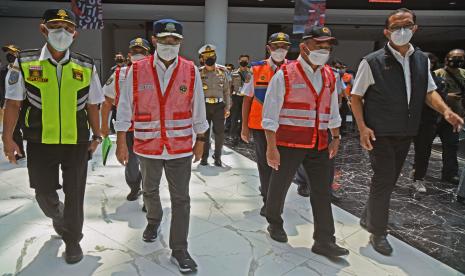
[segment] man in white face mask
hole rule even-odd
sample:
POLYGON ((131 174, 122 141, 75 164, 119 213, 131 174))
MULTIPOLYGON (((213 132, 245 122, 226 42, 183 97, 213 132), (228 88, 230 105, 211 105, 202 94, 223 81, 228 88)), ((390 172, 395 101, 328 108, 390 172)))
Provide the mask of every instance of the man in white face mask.
POLYGON ((204 133, 208 128, 200 73, 192 61, 188 61, 178 55, 183 36, 183 26, 178 22, 170 18, 154 22, 152 41, 156 48, 156 53, 152 56, 136 61, 129 70, 125 83, 125 88, 121 90, 117 111, 117 121, 115 125, 117 132, 117 157, 120 163, 127 166, 129 158, 126 135, 134 122, 134 151, 139 157, 142 175, 144 203, 146 207, 148 223, 142 237, 145 242, 153 242, 157 239, 163 214, 158 187, 164 170, 168 182, 171 199, 172 216, 169 239, 169 245, 172 250, 171 259, 182 273, 197 271, 197 265, 188 252, 188 238, 190 210, 189 184, 191 173, 191 163, 194 155, 194 162, 199 161, 202 155, 205 139, 204 133))
MULTIPOLYGON (((129 42, 129 52, 131 55, 131 63, 127 66, 117 67, 114 72, 107 81, 103 88, 105 96, 105 101, 101 108, 102 126, 102 136, 106 137, 110 134, 109 123, 109 116, 113 106, 118 106, 121 90, 124 86, 127 74, 133 63, 150 55, 150 45, 148 41, 142 38, 135 38, 129 42)), ((126 133, 126 139, 129 157, 127 166, 125 168, 125 180, 131 190, 127 197, 127 201, 134 201, 138 199, 140 194, 142 176, 139 167, 139 160, 133 151, 134 133, 133 125, 126 133)))
POLYGON ((304 33, 300 48, 300 55, 297 62, 286 64, 273 76, 267 90, 263 107, 263 116, 262 125, 265 131, 267 143, 267 149, 266 153, 268 165, 273 169, 270 180, 266 203, 266 218, 269 224, 267 229, 272 239, 281 242, 287 242, 287 235, 283 227, 283 220, 281 216, 287 192, 298 167, 302 164, 309 178, 311 194, 310 199, 314 216, 314 229, 313 237, 315 241, 312 247, 314 253, 330 257, 335 257, 349 254, 348 250, 338 246, 335 242, 335 230, 331 207, 330 190, 330 161, 337 153, 340 141, 339 129, 341 121, 338 104, 338 95, 336 91, 336 81, 332 69, 326 64, 333 45, 337 42, 328 27, 313 26, 304 33), (328 142, 328 128, 332 136, 332 142, 328 142))
MULTIPOLYGON (((409 150, 412 139, 418 132, 423 107, 425 103, 444 116, 445 120, 453 126, 454 131, 460 130, 464 121, 448 107, 436 91, 437 88, 429 70, 430 62, 424 52, 408 43, 417 29, 415 12, 405 9, 398 9, 387 16, 384 34, 389 41, 383 48, 366 56, 360 63, 352 91, 352 108, 360 133, 360 142, 363 148, 369 151, 371 165, 374 172, 371 182, 370 194, 360 222, 361 226, 365 228, 371 233, 370 242, 375 250, 384 255, 391 255, 393 250, 387 239, 387 231, 390 197, 396 183, 409 150)), ((425 191, 425 187, 421 183, 413 182, 413 188, 419 191, 425 191)))
POLYGON ((104 99, 99 79, 92 58, 70 51, 69 48, 77 34, 75 16, 71 11, 62 9, 51 9, 44 12, 40 30, 47 42, 43 49, 21 51, 7 78, 7 100, 3 138, 5 153, 11 162, 15 162, 15 152, 19 152, 18 147, 13 141, 11 135, 18 119, 18 114, 21 106, 21 114, 19 118, 27 145, 28 170, 31 187, 35 189, 37 202, 45 215, 53 220, 53 226, 57 234, 61 236, 66 245, 65 259, 68 264, 79 262, 84 256, 79 243, 83 236, 82 232, 84 216, 83 205, 87 173, 88 161, 102 139, 100 135, 99 115, 98 106, 104 99), (57 190, 63 187, 65 195, 64 203, 60 202, 57 190), (63 180, 61 187, 59 179, 59 170, 60 166, 63 180), (90 141, 89 124, 92 129, 92 140, 90 141))

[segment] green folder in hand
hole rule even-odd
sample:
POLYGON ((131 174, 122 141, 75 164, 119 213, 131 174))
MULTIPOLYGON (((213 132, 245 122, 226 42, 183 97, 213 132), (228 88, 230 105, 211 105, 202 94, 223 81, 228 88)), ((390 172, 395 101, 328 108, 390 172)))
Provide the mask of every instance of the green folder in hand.
POLYGON ((105 167, 107 159, 109 153, 112 146, 112 142, 110 138, 108 136, 104 138, 102 144, 102 152, 103 164, 105 167))

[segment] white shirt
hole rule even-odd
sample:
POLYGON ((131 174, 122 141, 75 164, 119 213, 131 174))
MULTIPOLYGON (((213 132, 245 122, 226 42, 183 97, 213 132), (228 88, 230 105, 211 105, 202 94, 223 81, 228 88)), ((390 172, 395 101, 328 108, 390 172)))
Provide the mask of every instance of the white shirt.
MULTIPOLYGON (((363 97, 369 87, 375 83, 372 73, 371 69, 366 59, 362 59, 362 60, 359 66, 351 93, 363 97)), ((409 58, 414 53, 414 49, 411 43, 409 49, 404 57, 397 51, 388 43, 388 47, 391 51, 396 59, 402 66, 404 72, 406 87, 408 105, 411 97, 411 76, 409 58)), ((427 92, 429 93, 437 89, 433 78, 429 69, 430 65, 430 62, 428 58, 428 87, 427 92)))
MULTIPOLYGON (((248 82, 244 83, 243 87, 242 87, 240 92, 246 96, 251 97, 255 96, 254 95, 254 79, 253 72, 248 82)), ((266 60, 267 62, 274 71, 275 71, 279 68, 277 66, 271 58, 271 57, 266 60)), ((283 61, 286 62, 287 60, 283 61)))
MULTIPOLYGON (((130 128, 133 111, 133 67, 131 67, 127 74, 126 80, 121 88, 119 101, 117 109, 117 119, 115 123, 115 131, 126 131, 130 128)), ((193 110, 192 114, 193 118, 193 132, 197 134, 205 133, 209 126, 206 117, 206 113, 204 99, 204 94, 202 86, 202 81, 200 75, 199 70, 195 70, 194 92, 193 99, 193 110)), ((155 55, 153 65, 156 70, 160 84, 162 94, 165 94, 168 85, 172 74, 178 63, 177 58, 167 69, 159 58, 155 55)), ((175 154, 173 155, 168 153, 165 147, 161 155, 148 155, 138 154, 141 156, 154 159, 161 159, 165 160, 174 159, 190 156, 192 153, 175 154)))
MULTIPOLYGON (((9 70, 6 77, 6 82, 5 87, 6 93, 5 98, 12 100, 23 101, 26 96, 26 90, 23 76, 20 72, 18 79, 16 83, 10 85, 8 81, 12 70, 20 70, 18 60, 16 60, 12 69, 9 70)), ((89 96, 87 102, 89 104, 99 104, 103 102, 104 98, 102 89, 98 74, 94 65, 89 91, 89 96)), ((46 45, 42 49, 39 59, 40 61, 49 59, 51 62, 57 66, 57 78, 59 85, 61 81, 62 64, 66 63, 69 59, 70 55, 69 50, 67 50, 64 57, 58 62, 54 60, 51 54, 46 45)))
MULTIPOLYGON (((111 99, 115 99, 116 95, 115 84, 116 78, 115 80, 116 72, 113 72, 112 74, 105 84, 102 89, 105 96, 111 98, 111 99)), ((120 83, 121 85, 121 82, 120 83)))
MULTIPOLYGON (((273 77, 271 80, 267 90, 263 107, 263 111, 262 128, 276 132, 279 127, 279 116, 284 101, 285 91, 285 83, 283 71, 279 70, 273 77)), ((322 66, 318 67, 315 72, 310 65, 299 56, 297 60, 302 66, 307 76, 318 94, 320 93, 323 85, 323 79, 321 74, 322 66)), ((341 124, 341 118, 339 114, 338 95, 335 87, 331 95, 331 106, 330 117, 328 127, 330 129, 338 128, 341 124)))

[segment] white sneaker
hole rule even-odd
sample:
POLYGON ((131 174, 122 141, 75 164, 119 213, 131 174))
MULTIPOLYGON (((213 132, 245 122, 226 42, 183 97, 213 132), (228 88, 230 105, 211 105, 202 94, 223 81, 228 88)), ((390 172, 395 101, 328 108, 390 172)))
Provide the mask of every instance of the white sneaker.
POLYGON ((427 191, 423 180, 418 180, 414 181, 412 185, 415 190, 416 188, 416 191, 422 193, 426 193, 427 191))

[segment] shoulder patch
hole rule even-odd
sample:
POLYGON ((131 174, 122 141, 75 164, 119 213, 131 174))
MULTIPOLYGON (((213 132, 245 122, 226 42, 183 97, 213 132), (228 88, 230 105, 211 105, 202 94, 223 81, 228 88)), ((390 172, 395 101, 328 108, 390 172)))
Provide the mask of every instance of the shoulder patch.
POLYGON ((41 49, 25 49, 27 50, 23 50, 19 52, 19 56, 20 58, 25 57, 40 55, 41 49))
POLYGON ((112 75, 106 82, 105 85, 109 85, 113 82, 114 78, 112 75))
POLYGON ((90 56, 80 53, 74 52, 70 52, 70 55, 76 57, 76 58, 84 61, 93 65, 94 65, 94 60, 90 56))
POLYGON ((12 69, 10 72, 8 80, 8 84, 11 85, 13 85, 17 83, 18 81, 20 72, 16 70, 12 69))

